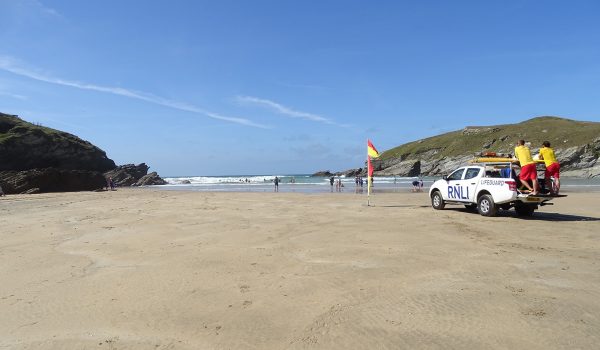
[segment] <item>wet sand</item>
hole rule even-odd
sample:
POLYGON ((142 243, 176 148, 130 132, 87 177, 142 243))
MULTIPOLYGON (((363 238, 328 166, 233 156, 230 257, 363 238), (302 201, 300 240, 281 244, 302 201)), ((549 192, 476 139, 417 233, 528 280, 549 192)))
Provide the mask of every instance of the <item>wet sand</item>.
POLYGON ((367 207, 365 196, 349 194, 245 193, 212 193, 127 189, 114 192, 19 195, 0 198, 0 349, 454 349, 596 349, 600 340, 600 193, 572 193, 543 208, 530 219, 518 219, 509 211, 491 219, 454 207, 441 211, 431 209, 426 193, 385 193, 372 196, 372 207, 367 207))

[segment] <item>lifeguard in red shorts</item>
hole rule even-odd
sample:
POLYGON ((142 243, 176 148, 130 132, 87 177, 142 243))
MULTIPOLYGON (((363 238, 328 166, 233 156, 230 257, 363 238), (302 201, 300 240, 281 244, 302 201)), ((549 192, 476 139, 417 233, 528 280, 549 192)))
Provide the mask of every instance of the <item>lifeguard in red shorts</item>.
POLYGON ((521 182, 526 188, 530 190, 532 195, 537 195, 539 187, 538 188, 537 173, 536 164, 531 155, 529 148, 525 146, 525 141, 520 139, 517 143, 517 147, 515 147, 515 156, 519 161, 521 167, 521 171, 519 175, 521 182), (532 180, 533 187, 529 184, 528 180, 532 180))
POLYGON ((540 159, 544 160, 546 168, 545 175, 545 180, 546 186, 551 192, 551 194, 556 195, 559 193, 560 187, 560 165, 556 158, 555 154, 553 150, 550 146, 550 141, 544 141, 543 146, 540 150, 540 159), (552 184, 551 178, 554 178, 554 182, 552 184))

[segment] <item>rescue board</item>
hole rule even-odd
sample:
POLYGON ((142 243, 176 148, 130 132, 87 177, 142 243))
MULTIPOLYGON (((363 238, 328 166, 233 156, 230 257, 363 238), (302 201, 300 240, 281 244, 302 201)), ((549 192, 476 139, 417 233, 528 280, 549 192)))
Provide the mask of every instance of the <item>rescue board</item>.
MULTIPOLYGON (((515 162, 518 160, 514 158, 502 157, 479 157, 469 161, 472 163, 482 163, 503 162, 515 162)), ((542 160, 535 160, 536 163, 544 163, 544 161, 542 160)))
POLYGON ((503 157, 478 157, 480 158, 476 158, 471 161, 473 163, 477 163, 496 162, 512 162, 517 160, 513 158, 503 157))

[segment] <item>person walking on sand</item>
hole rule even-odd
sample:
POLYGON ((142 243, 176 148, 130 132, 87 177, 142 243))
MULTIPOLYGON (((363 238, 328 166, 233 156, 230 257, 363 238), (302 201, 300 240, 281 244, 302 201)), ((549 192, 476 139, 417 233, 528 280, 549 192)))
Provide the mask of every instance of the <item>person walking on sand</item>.
POLYGON ((552 195, 558 195, 560 188, 560 165, 556 158, 554 151, 551 147, 550 141, 544 141, 542 145, 544 147, 540 148, 539 158, 544 161, 546 167, 545 174, 545 181, 546 187, 552 195), (552 182, 551 177, 555 180, 552 182))
POLYGON ((331 176, 329 180, 330 181, 331 191, 332 192, 333 192, 333 188, 334 184, 335 181, 334 176, 331 176))
POLYGON ((279 180, 280 179, 276 176, 274 180, 274 191, 277 192, 278 192, 279 180))
POLYGON ((525 145, 525 141, 521 139, 517 142, 517 146, 515 148, 515 156, 518 160, 520 164, 521 168, 519 177, 522 183, 533 195, 537 195, 539 187, 538 188, 537 173, 536 164, 531 155, 530 149, 525 145), (532 181, 532 185, 528 184, 530 179, 532 181))

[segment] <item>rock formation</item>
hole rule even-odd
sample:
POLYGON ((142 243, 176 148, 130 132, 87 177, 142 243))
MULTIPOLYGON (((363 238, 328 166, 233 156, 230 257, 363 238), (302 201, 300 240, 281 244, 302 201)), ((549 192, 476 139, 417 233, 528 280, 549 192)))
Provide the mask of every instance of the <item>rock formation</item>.
POLYGON ((147 174, 149 167, 144 163, 138 164, 140 165, 128 164, 119 166, 103 174, 105 178, 112 178, 114 183, 119 187, 128 186, 162 185, 166 184, 166 181, 160 178, 156 172, 147 174))
POLYGON ((13 115, 0 113, 0 184, 6 194, 17 193, 33 193, 93 190, 103 188, 106 184, 106 177, 103 173, 108 174, 118 180, 116 185, 125 186, 136 186, 162 184, 166 183, 155 173, 147 174, 148 166, 143 163, 137 166, 131 165, 116 167, 114 161, 108 158, 105 152, 88 142, 68 133, 29 123, 13 115))
POLYGON ((0 170, 22 170, 48 168, 85 170, 102 172, 116 167, 115 163, 107 157, 105 152, 88 142, 68 133, 29 123, 15 116, 0 113, 0 170))
POLYGON ((54 168, 45 168, 43 169, 34 169, 18 171, 0 171, 0 182, 5 193, 9 194, 14 193, 33 193, 56 192, 78 191, 93 190, 101 188, 105 185, 105 180, 101 173, 87 170, 69 170, 54 168))

